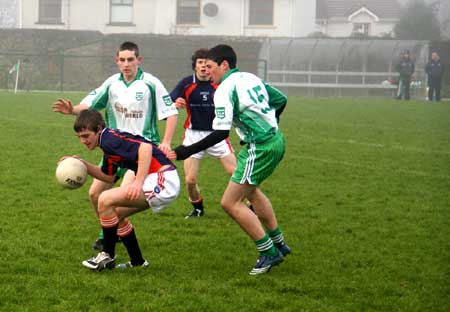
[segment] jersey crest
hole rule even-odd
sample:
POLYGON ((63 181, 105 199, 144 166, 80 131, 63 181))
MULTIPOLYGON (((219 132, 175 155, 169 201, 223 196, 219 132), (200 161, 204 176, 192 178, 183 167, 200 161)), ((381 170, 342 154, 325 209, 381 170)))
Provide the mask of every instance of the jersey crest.
POLYGON ((220 119, 224 119, 225 117, 225 108, 223 107, 216 107, 215 109, 215 113, 216 117, 220 119))
POLYGON ((137 101, 141 101, 142 100, 144 95, 143 92, 136 92, 135 97, 137 101))
POLYGON ((166 106, 170 106, 174 103, 173 102, 171 98, 170 95, 165 95, 164 97, 163 95, 163 100, 166 106))

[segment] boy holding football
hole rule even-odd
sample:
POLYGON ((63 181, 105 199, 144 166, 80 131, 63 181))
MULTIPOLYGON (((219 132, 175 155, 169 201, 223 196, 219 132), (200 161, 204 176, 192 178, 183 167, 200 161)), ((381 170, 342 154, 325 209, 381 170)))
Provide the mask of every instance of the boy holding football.
POLYGON ((105 183, 111 184, 115 182, 118 169, 123 168, 133 171, 135 178, 128 184, 102 191, 98 199, 98 213, 100 222, 104 235, 102 250, 98 255, 82 262, 84 266, 92 270, 100 271, 106 268, 115 268, 115 246, 119 236, 130 256, 130 261, 116 266, 124 269, 134 267, 146 267, 149 263, 143 258, 132 224, 126 217, 152 207, 153 212, 158 212, 178 197, 180 189, 180 182, 175 166, 155 144, 140 136, 106 127, 103 119, 100 113, 94 110, 82 110, 74 122, 74 130, 81 141, 90 151, 98 147, 104 152, 102 166, 96 166, 86 161, 81 159, 86 166, 89 175, 105 183))
POLYGON ((253 74, 241 72, 236 68, 236 54, 230 46, 224 45, 219 45, 208 51, 206 65, 208 74, 215 83, 219 84, 214 96, 215 116, 213 123, 213 132, 198 142, 187 146, 181 145, 168 154, 170 159, 182 160, 223 140, 229 136, 230 130, 233 124, 241 140, 245 145, 238 155, 237 166, 222 197, 221 204, 223 208, 239 225, 254 242, 259 253, 257 262, 249 274, 254 275, 268 272, 271 268, 283 261, 283 257, 292 252, 285 242, 283 234, 279 227, 271 202, 259 188, 260 184, 271 175, 283 157, 285 149, 284 138, 278 127, 278 120, 287 102, 286 96, 278 90, 265 83, 253 74), (254 211, 247 209, 243 201, 246 197, 252 204, 254 211))
MULTIPOLYGON (((138 47, 135 43, 127 41, 121 44, 117 51, 115 60, 120 72, 106 79, 103 84, 85 97, 78 106, 73 106, 68 99, 60 99, 53 104, 53 111, 68 114, 78 115, 82 111, 88 109, 100 111, 104 110, 108 127, 142 136, 158 145, 163 152, 169 152, 171 143, 176 127, 178 112, 167 91, 159 79, 149 73, 143 71, 140 67, 142 60, 138 47), (161 141, 157 125, 157 119, 166 121, 164 136, 161 141)), ((108 183, 94 178, 89 190, 89 199, 94 210, 98 216, 98 199, 101 193, 113 187, 114 183, 108 183)), ((117 177, 124 176, 122 183, 127 183, 134 178, 129 170, 125 175, 125 170, 118 170, 117 177)), ((103 238, 102 232, 100 236, 93 244, 94 249, 102 249, 103 238)))

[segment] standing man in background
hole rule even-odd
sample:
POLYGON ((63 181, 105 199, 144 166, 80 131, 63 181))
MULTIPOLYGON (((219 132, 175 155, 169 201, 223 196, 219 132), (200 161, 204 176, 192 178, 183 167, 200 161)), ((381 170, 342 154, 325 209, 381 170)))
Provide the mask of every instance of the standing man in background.
POLYGON ((445 68, 444 67, 437 52, 432 52, 431 56, 431 60, 426 64, 425 70, 427 74, 428 88, 428 100, 431 101, 435 100, 437 102, 441 101, 441 92, 442 80, 445 68))
MULTIPOLYGON (((209 76, 206 71, 206 58, 208 51, 207 49, 198 49, 192 56, 192 67, 194 73, 182 79, 170 94, 172 99, 178 109, 186 109, 186 119, 184 125, 185 131, 182 145, 190 145, 199 141, 208 135, 213 131, 212 123, 215 116, 213 99, 217 84, 211 81, 209 76)), ((229 138, 227 138, 222 141, 206 149, 195 154, 184 160, 185 181, 190 201, 193 207, 192 211, 185 218, 200 217, 204 215, 203 199, 198 184, 197 177, 199 172, 201 159, 207 154, 219 160, 230 177, 236 167, 236 160, 229 138)))
MULTIPOLYGON (((140 67, 142 61, 137 44, 128 41, 121 44, 117 51, 115 60, 120 72, 106 79, 103 84, 85 97, 78 106, 73 106, 70 100, 60 99, 53 104, 53 111, 65 114, 79 115, 81 111, 88 109, 100 111, 104 109, 107 128, 116 129, 144 137, 157 145, 165 153, 169 152, 172 139, 175 132, 178 112, 166 89, 159 79, 152 75, 143 71, 140 67), (161 141, 157 126, 157 120, 166 120, 164 137, 161 141)), ((92 206, 98 217, 98 198, 103 191, 111 189, 115 183, 109 183, 94 178, 89 190, 89 197, 92 206)), ((123 168, 116 175, 116 181, 123 177, 122 185, 132 183, 135 178, 133 172, 123 168)), ((94 243, 92 247, 102 251, 103 237, 102 231, 99 238, 94 243)))
POLYGON ((401 100, 403 95, 405 100, 410 100, 410 87, 412 75, 414 74, 415 69, 415 65, 410 56, 409 50, 406 50, 398 63, 396 68, 399 74, 399 88, 403 85, 403 92, 400 92, 396 99, 401 100))

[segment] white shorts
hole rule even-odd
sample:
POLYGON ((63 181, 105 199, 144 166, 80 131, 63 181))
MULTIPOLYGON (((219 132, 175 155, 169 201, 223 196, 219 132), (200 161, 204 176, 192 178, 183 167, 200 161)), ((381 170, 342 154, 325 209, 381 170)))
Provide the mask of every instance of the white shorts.
MULTIPOLYGON (((215 158, 222 158, 234 152, 230 142, 229 138, 228 138, 204 150, 190 156, 194 158, 201 159, 205 156, 205 153, 215 158)), ((189 129, 185 129, 184 138, 182 144, 186 146, 193 144, 201 140, 213 132, 211 131, 194 130, 187 128, 189 129)))
POLYGON ((176 169, 156 173, 152 173, 147 176, 144 182, 143 187, 143 191, 147 201, 149 205, 155 213, 159 212, 178 197, 180 190, 180 180, 176 169))

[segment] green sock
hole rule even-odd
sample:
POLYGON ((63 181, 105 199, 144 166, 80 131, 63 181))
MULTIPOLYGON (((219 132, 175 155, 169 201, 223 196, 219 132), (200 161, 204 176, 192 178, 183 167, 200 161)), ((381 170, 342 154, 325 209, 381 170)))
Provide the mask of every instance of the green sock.
POLYGON ((266 234, 263 238, 259 240, 255 240, 256 247, 260 254, 260 255, 269 256, 273 256, 277 254, 277 252, 274 246, 273 242, 269 236, 269 235, 266 234))
POLYGON ((104 239, 104 237, 103 230, 101 230, 99 234, 99 238, 98 236, 99 239, 104 239))
POLYGON ((270 237, 272 240, 274 244, 280 244, 284 243, 284 236, 278 226, 277 228, 271 231, 267 231, 267 233, 270 237))

